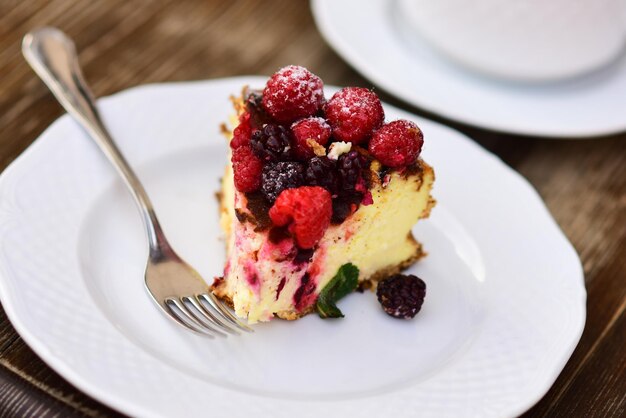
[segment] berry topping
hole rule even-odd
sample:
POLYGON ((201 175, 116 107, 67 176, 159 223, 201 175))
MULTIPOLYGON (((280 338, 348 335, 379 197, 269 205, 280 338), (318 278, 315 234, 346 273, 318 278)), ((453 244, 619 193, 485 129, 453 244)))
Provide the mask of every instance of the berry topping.
POLYGON ((293 236, 298 247, 305 249, 313 248, 323 236, 330 223, 332 211, 331 195, 327 190, 316 186, 304 186, 297 188, 284 190, 278 197, 269 212, 272 222, 277 226, 288 226, 288 230, 293 236))
POLYGON ((356 204, 350 200, 355 200, 354 198, 350 199, 350 196, 346 197, 341 196, 332 200, 332 213, 331 222, 336 225, 340 224, 357 209, 356 204))
POLYGON ((291 135, 289 130, 284 126, 272 124, 267 124, 260 130, 253 133, 250 142, 250 144, 255 154, 264 161, 270 161, 287 160, 291 158, 291 135))
POLYGON ((366 140, 372 133, 376 129, 382 125, 384 120, 384 112, 380 101, 376 94, 366 88, 354 87, 347 87, 334 94, 325 107, 326 117, 332 128, 333 134, 335 138, 341 141, 351 142, 358 144, 366 140))
POLYGON ((415 163, 421 151, 423 144, 423 135, 420 129, 415 123, 405 120, 398 120, 386 124, 374 133, 369 144, 369 150, 373 156, 377 159, 384 165, 391 167, 404 167, 415 163))
POLYGON ((252 134, 251 117, 248 112, 243 112, 239 117, 239 125, 234 129, 233 133, 233 137, 230 143, 230 147, 233 149, 237 148, 243 145, 248 145, 250 141, 252 134))
POLYGON ((294 147, 296 155, 302 159, 308 159, 316 155, 312 146, 316 143, 322 146, 326 145, 331 135, 331 129, 327 122, 322 117, 311 117, 309 118, 300 120, 294 123, 291 127, 294 139, 294 147), (313 144, 309 143, 314 140, 313 144))
POLYGON ((250 113, 252 125, 256 127, 261 127, 268 123, 272 122, 270 115, 268 115, 262 105, 262 94, 259 92, 253 92, 249 94, 245 104, 248 113, 250 113))
POLYGON ((297 66, 288 66, 280 69, 269 79, 263 93, 262 104, 266 111, 277 121, 281 123, 289 123, 301 118, 312 116, 318 112, 322 105, 324 99, 323 92, 323 83, 321 79, 303 67, 297 66))
POLYGON ((235 209, 236 216, 241 223, 248 221, 255 225, 255 231, 261 231, 266 230, 272 226, 272 223, 268 213, 271 205, 267 201, 261 190, 244 194, 247 200, 246 207, 252 216, 251 217, 244 212, 241 212, 237 209, 235 209))
POLYGON ((237 190, 241 192, 251 192, 257 190, 261 184, 261 175, 263 167, 263 163, 253 152, 250 146, 244 145, 232 150, 232 160, 234 179, 234 183, 237 190))
POLYGON ((313 157, 308 163, 306 170, 306 181, 308 185, 322 187, 329 191, 332 195, 336 195, 338 193, 339 185, 339 178, 335 162, 325 157, 313 157))
POLYGON ((273 203, 281 192, 286 189, 296 188, 304 184, 304 167, 301 163, 293 162, 278 162, 276 163, 270 163, 265 166, 262 173, 262 179, 261 188, 264 195, 270 203, 273 203))
POLYGON ((413 275, 408 275, 396 274, 380 282, 377 289, 377 297, 383 308, 387 314, 396 318, 407 319, 413 318, 421 309, 426 293, 426 284, 419 278, 413 275))
POLYGON ((351 151, 341 155, 337 161, 337 165, 339 173, 341 191, 349 193, 355 191, 357 184, 361 178, 362 171, 366 167, 367 163, 364 157, 356 151, 351 151))
POLYGON ((373 204, 374 203, 373 198, 371 191, 367 190, 364 194, 361 204, 364 206, 368 206, 373 204))

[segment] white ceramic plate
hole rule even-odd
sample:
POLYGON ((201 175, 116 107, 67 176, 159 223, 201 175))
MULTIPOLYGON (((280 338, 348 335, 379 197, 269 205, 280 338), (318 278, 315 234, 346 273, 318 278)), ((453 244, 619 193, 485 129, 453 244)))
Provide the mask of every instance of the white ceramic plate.
POLYGON ((480 76, 457 66, 430 49, 429 45, 405 24, 403 17, 398 15, 396 1, 370 0, 364 8, 362 0, 312 0, 312 7, 318 27, 329 44, 357 70, 381 88, 411 104, 461 122, 498 131, 530 135, 568 138, 597 136, 626 131, 626 53, 609 67, 584 77, 558 83, 534 85, 502 81, 480 76))
MULTIPOLYGON (((539 399, 553 383, 579 340, 585 319, 585 291, 580 261, 531 186, 502 162, 459 133, 387 106, 388 116, 416 119, 426 134, 425 159, 436 167, 435 195, 439 202, 431 217, 414 230, 431 255, 411 269, 429 284, 424 310, 412 321, 398 321, 383 314, 373 293, 353 294, 339 303, 347 318, 324 321, 312 315, 296 322, 276 321, 256 326, 254 335, 210 341, 178 328, 157 311, 144 290, 142 276, 147 249, 141 221, 127 192, 98 150, 67 115, 57 121, 1 175, 0 186, 0 290, 3 306, 14 326, 36 353, 70 382, 93 397, 131 416, 205 416, 348 417, 468 416, 497 417, 518 415, 539 399)), ((234 78, 214 81, 144 86, 99 101, 103 118, 153 198, 165 230, 180 253, 208 279, 220 274, 224 258, 214 195, 225 162, 226 145, 217 128, 230 112, 229 95, 240 91, 241 85, 263 86, 264 78, 234 78)))

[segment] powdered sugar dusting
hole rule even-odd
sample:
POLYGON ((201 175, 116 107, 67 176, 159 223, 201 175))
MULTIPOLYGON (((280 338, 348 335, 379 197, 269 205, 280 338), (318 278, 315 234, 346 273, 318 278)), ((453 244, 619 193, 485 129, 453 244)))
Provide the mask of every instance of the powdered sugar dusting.
POLYGON ((317 99, 323 96, 323 84, 318 82, 319 78, 316 76, 311 77, 313 74, 305 68, 300 66, 291 65, 281 68, 277 73, 277 80, 285 86, 295 82, 295 88, 298 94, 295 98, 300 98, 306 95, 310 94, 317 99))
POLYGON ((300 118, 314 115, 319 109, 323 101, 323 83, 321 79, 303 67, 291 65, 280 69, 269 79, 263 94, 263 105, 270 115, 280 122, 291 122, 300 118))
POLYGON ((326 116, 333 130, 334 137, 342 141, 360 143, 366 140, 372 133, 377 128, 381 126, 384 120, 384 112, 382 106, 376 94, 366 88, 354 87, 349 87, 341 90, 334 95, 326 105, 326 116))
MULTIPOLYGON (((314 123, 318 124, 323 127, 326 128, 330 129, 330 127, 324 118, 320 117, 314 117, 316 116, 308 118, 305 120, 309 123, 314 123)), ((295 122, 291 125, 292 130, 295 126, 296 126, 303 122, 303 120, 295 122)))
POLYGON ((370 152, 378 161, 386 166, 396 168, 405 167, 415 163, 421 151, 423 144, 423 134, 417 125, 411 121, 403 120, 397 120, 386 124, 376 131, 371 140, 368 148, 370 152))

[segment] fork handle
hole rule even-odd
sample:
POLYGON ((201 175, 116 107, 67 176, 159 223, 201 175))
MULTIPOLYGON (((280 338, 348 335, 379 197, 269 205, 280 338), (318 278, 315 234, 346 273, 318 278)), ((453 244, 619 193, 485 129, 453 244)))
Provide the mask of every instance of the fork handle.
POLYGON ((113 165, 130 191, 141 213, 147 232, 151 255, 157 255, 170 248, 161 228, 150 200, 142 184, 119 150, 102 122, 90 89, 84 79, 80 69, 74 43, 61 31, 55 28, 46 27, 28 33, 23 39, 22 52, 27 61, 65 109, 79 124, 95 142, 113 165))

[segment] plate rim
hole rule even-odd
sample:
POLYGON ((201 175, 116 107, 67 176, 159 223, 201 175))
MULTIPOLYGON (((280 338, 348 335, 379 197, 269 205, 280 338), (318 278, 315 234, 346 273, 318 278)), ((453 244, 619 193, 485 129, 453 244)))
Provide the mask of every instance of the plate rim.
MULTIPOLYGON (((4 277, 5 269, 0 269, 0 299, 8 318, 18 333, 24 340, 42 360, 79 390, 110 407, 124 413, 143 416, 155 416, 153 411, 136 402, 132 402, 91 382, 90 378, 84 377, 62 359, 49 350, 45 343, 30 331, 28 326, 21 320, 16 301, 8 279, 4 277)), ((584 283, 584 275, 580 261, 575 250, 548 210, 545 204, 532 185, 521 175, 501 161, 498 157, 481 147, 462 133, 436 122, 429 122, 460 137, 475 149, 479 150, 487 156, 499 162, 502 168, 523 182, 527 188, 535 194, 537 199, 542 205, 546 215, 555 226, 562 239, 576 255, 581 280, 579 284, 582 298, 580 307, 582 318, 568 348, 563 351, 563 356, 555 362, 554 372, 545 386, 540 385, 535 397, 519 407, 519 411, 512 411, 516 414, 525 411, 541 399, 550 388, 571 356, 579 341, 585 326, 586 318, 586 291, 584 283)), ((259 80, 265 80, 265 77, 249 76, 239 76, 208 80, 201 80, 188 82, 158 83, 142 85, 130 88, 100 99, 106 101, 117 98, 130 93, 135 93, 145 89, 158 89, 197 84, 216 85, 223 83, 236 82, 241 85, 241 81, 259 80)), ((11 163, 7 167, 0 175, 0 192, 11 178, 10 174, 41 147, 43 143, 41 139, 65 120, 70 119, 69 115, 63 114, 41 133, 35 141, 11 163)), ((385 106, 398 110, 402 113, 410 113, 386 104, 385 106)))

